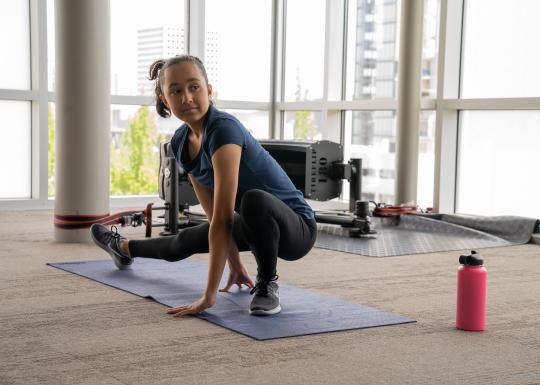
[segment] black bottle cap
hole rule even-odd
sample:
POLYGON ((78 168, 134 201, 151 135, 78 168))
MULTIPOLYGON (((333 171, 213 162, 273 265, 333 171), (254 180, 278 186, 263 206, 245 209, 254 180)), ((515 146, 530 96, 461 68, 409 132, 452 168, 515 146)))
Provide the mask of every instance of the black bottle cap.
POLYGON ((478 253, 474 250, 472 250, 470 255, 461 255, 459 258, 459 263, 463 265, 470 266, 482 266, 484 262, 483 260, 478 253))

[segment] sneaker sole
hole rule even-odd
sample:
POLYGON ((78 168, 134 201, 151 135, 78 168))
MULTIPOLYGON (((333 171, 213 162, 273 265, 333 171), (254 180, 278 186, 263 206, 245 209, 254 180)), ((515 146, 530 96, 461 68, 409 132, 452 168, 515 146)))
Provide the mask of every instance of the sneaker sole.
POLYGON ((114 263, 117 267, 118 269, 123 270, 130 268, 130 267, 132 263, 128 264, 123 264, 105 247, 96 239, 92 231, 90 231, 92 239, 93 239, 96 245, 108 253, 112 258, 114 263))
POLYGON ((249 310, 249 314, 254 315, 271 315, 276 314, 282 311, 282 309, 280 305, 279 304, 276 308, 268 310, 257 309, 255 310, 249 310))

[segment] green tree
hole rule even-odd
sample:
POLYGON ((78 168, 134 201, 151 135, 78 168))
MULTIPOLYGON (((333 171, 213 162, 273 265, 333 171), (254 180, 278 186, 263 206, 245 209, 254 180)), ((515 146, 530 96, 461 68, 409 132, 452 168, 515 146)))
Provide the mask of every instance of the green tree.
MULTIPOLYGON (((313 120, 311 111, 295 111, 295 119, 293 131, 294 131, 294 139, 312 139, 317 132, 314 121, 313 120)), ((304 90, 302 93, 302 88, 299 73, 298 75, 298 71, 296 76, 297 84, 297 88, 295 93, 296 101, 305 100, 307 99, 307 94, 308 90, 304 90)))
POLYGON ((294 136, 295 139, 312 139, 316 133, 315 125, 311 115, 311 111, 295 111, 294 136))
POLYGON ((157 151, 161 137, 158 133, 157 128, 150 110, 147 106, 141 106, 131 121, 121 139, 121 145, 119 149, 111 148, 111 195, 157 194, 158 184, 159 151, 157 151))
POLYGON ((55 194, 55 125, 54 112, 51 102, 48 105, 48 196, 52 198, 55 194))

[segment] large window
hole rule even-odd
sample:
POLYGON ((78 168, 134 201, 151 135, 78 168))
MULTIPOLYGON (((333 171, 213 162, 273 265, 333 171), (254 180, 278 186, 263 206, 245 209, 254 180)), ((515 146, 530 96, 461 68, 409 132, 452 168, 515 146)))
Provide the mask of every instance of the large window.
POLYGON ((27 199, 32 197, 32 172, 31 104, 29 91, 31 87, 30 56, 30 14, 28 1, 10 1, 0 3, 0 49, 2 57, 0 61, 0 116, 2 120, 0 127, 0 199, 27 199))
POLYGON ((540 141, 540 111, 468 111, 461 113, 459 164, 458 197, 457 210, 462 213, 486 215, 507 215, 540 216, 540 183, 535 172, 540 141))
POLYGON ((111 177, 111 195, 152 195, 157 194, 158 188, 159 153, 160 143, 170 139, 175 130, 182 123, 174 117, 164 119, 158 116, 154 108, 149 106, 119 105, 111 105, 111 142, 110 155, 111 177))
MULTIPOLYGON (((540 205, 536 203, 540 188, 531 173, 540 140, 540 79, 537 68, 540 64, 540 56, 531 44, 540 32, 540 28, 535 17, 540 11, 540 3, 530 0, 514 2, 510 8, 505 1, 467 0, 464 5, 462 32, 460 93, 458 101, 453 105, 458 121, 458 141, 455 200, 455 210, 461 213, 487 215, 520 215, 534 217, 540 216, 540 205)), ((454 124, 451 118, 448 124, 443 123, 443 130, 451 129, 454 124)), ((446 62, 445 66, 451 66, 453 62, 446 62)), ((445 158, 441 157, 443 165, 445 158)))
MULTIPOLYGON (((360 0, 349 1, 348 17, 347 80, 346 99, 375 99, 382 98, 392 99, 396 97, 397 88, 398 28, 398 0, 376 0, 372 1, 360 0)), ((353 129, 359 129, 357 123, 353 121, 353 129)))
POLYGON ((235 0, 231 1, 215 0, 206 0, 205 24, 206 28, 205 37, 205 63, 210 81, 214 87, 216 99, 256 101, 268 102, 270 97, 271 32, 272 0, 235 0), (250 15, 242 18, 242 22, 231 22, 231 18, 223 15, 250 15))
POLYGON ((241 121, 246 128, 255 138, 260 139, 269 139, 269 115, 268 111, 255 110, 235 109, 223 109, 221 110, 231 114, 241 121))
POLYGON ((31 145, 30 102, 8 101, 0 101, 0 115, 2 118, 0 129, 0 169, 1 180, 0 184, 0 198, 31 198, 31 145))
MULTIPOLYGON (((255 137, 312 140, 330 140, 343 143, 346 158, 363 158, 364 198, 393 204, 396 179, 395 161, 400 19, 401 0, 353 0, 336 2, 324 0, 257 0, 208 0, 202 3, 171 0, 111 0, 111 193, 117 195, 156 194, 157 166, 159 142, 167 139, 182 122, 157 117, 153 105, 153 86, 146 78, 150 62, 182 53, 204 53, 206 67, 215 91, 217 107, 236 116, 255 137), (242 23, 230 22, 224 15, 244 15, 242 23), (130 172, 139 176, 137 182, 127 176, 130 172), (144 140, 133 133, 143 133, 144 140)), ((540 80, 540 57, 532 44, 540 29, 534 18, 540 10, 537 0, 521 0, 510 6, 501 0, 466 0, 462 2, 424 0, 421 82, 422 111, 419 118, 418 204, 422 207, 434 206, 445 212, 540 215, 540 208, 530 204, 527 212, 519 212, 506 197, 512 194, 532 203, 538 190, 524 169, 534 158, 534 145, 539 142, 540 80), (439 28, 446 39, 439 54, 439 28)), ((13 180, 11 184, 2 183, 1 199, 31 198, 43 204, 54 189, 54 91, 55 77, 54 0, 5 2, 0 5, 0 49, 10 61, 0 61, 0 110, 7 123, 1 127, 2 180, 13 180), (30 56, 47 50, 48 62, 30 56), (47 24, 47 40, 40 35, 42 26, 47 24)), ((345 185, 343 198, 348 198, 345 185)))
POLYGON ((186 33, 184 23, 184 1, 172 0, 140 0, 136 1, 126 0, 111 0, 111 95, 153 95, 153 88, 151 82, 147 79, 150 64, 156 60, 186 53, 186 47, 185 43, 186 33))
POLYGON ((513 2, 510 6, 509 1, 499 0, 467 0, 466 4, 464 26, 463 72, 461 98, 487 98, 540 97, 540 52, 536 47, 537 41, 540 34, 540 24, 537 19, 540 12, 540 2, 536 0, 522 0, 513 2))
MULTIPOLYGON (((184 24, 184 1, 168 0, 142 0, 138 1, 120 0, 110 0, 111 14, 111 95, 153 95, 152 83, 147 79, 150 64, 156 60, 186 53, 185 41, 186 35, 184 24), (162 11, 167 8, 167 12, 162 11)), ((55 91, 55 53, 54 0, 47 0, 48 34, 48 90, 55 91)))
POLYGON ((421 93, 422 97, 431 98, 435 98, 437 87, 438 43, 440 0, 425 0, 424 5, 423 45, 421 76, 421 93))
MULTIPOLYGON (((395 99, 397 91, 398 59, 398 40, 399 0, 386 1, 380 0, 369 1, 361 0, 348 1, 346 77, 345 99, 354 100, 395 99)), ((346 111, 344 143, 345 161, 354 158, 362 158, 362 181, 363 199, 372 200, 379 202, 393 203, 395 182, 395 111, 346 111)), ((348 183, 344 183, 343 199, 349 199, 348 183)))
POLYGON ((322 113, 318 111, 285 111, 284 135, 284 139, 316 140, 328 139, 323 133, 324 127, 322 124, 322 113))
MULTIPOLYGON (((367 193, 389 202, 393 201, 393 185, 395 181, 395 105, 383 110, 376 103, 371 110, 364 105, 358 111, 350 104, 338 104, 347 101, 393 101, 396 97, 400 0, 353 0, 341 3, 322 0, 286 0, 277 8, 272 0, 251 1, 245 0, 206 0, 203 7, 192 7, 188 15, 185 1, 165 0, 132 2, 125 0, 111 0, 111 194, 118 195, 155 194, 154 182, 136 182, 126 177, 128 170, 149 181, 157 174, 156 162, 160 140, 166 140, 182 122, 158 118, 153 107, 153 85, 146 79, 150 63, 157 59, 187 53, 189 40, 195 53, 204 49, 205 62, 218 107, 238 117, 256 138, 268 138, 272 133, 286 139, 329 140, 340 142, 344 137, 346 148, 364 158, 365 175, 378 180, 367 193), (222 16, 227 13, 250 15, 241 23, 232 23, 222 16), (148 140, 138 143, 133 131, 143 131, 148 140), (197 20, 202 20, 205 27, 203 35, 199 33, 197 20), (195 32, 197 40, 189 39, 188 24, 195 32), (277 59, 272 56, 275 47, 280 51, 277 59), (194 18, 186 25, 187 16, 194 18)), ((9 36, 9 30, 22 40, 15 45, 14 39, 0 40, 7 51, 19 56, 18 72, 25 80, 17 80, 16 76, 5 77, 0 89, 30 89, 30 11, 27 2, 5 4, 3 15, 15 15, 25 21, 7 29, 2 36, 9 36)), ((423 96, 432 97, 436 86, 437 19, 439 0, 427 0, 425 9, 423 63, 423 96)), ((42 113, 37 121, 48 130, 48 177, 46 190, 50 197, 54 194, 55 131, 54 98, 36 101, 29 95, 28 101, 47 106, 48 122, 43 122, 42 113)), ((49 90, 55 92, 55 55, 54 0, 44 2, 47 31, 48 58, 47 85, 49 90)), ((434 112, 426 112, 421 119, 420 151, 432 154, 432 128, 434 112)), ((426 164, 431 158, 420 155, 419 170, 424 185, 422 195, 431 188, 426 164)), ((32 173, 44 174, 31 163, 26 170, 30 182, 32 173)), ((10 20, 17 17, 8 17, 2 27, 10 20)))
MULTIPOLYGON (((110 155, 111 179, 110 183, 111 195, 156 195, 158 190, 159 147, 160 143, 169 139, 176 128, 182 123, 174 117, 164 119, 158 116, 153 106, 154 82, 148 80, 149 67, 156 59, 163 59, 187 53, 186 47, 187 37, 184 22, 185 1, 169 0, 145 1, 111 0, 111 95, 135 95, 148 96, 147 102, 150 106, 140 104, 140 99, 133 99, 133 104, 127 105, 112 104, 111 109, 111 140, 110 155), (130 17, 125 17, 128 9, 130 17)), ((123 97, 123 102, 131 102, 130 98, 123 97)))
POLYGON ((361 158, 363 171, 362 182, 363 199, 372 200, 377 202, 394 203, 395 175, 395 140, 396 132, 394 111, 348 111, 346 115, 345 146, 345 162, 352 158, 361 158))
POLYGON ((326 0, 287 0, 286 4, 285 55, 285 76, 284 101, 316 100, 323 98, 323 84, 325 49, 325 18, 326 0))
POLYGON ((2 59, 0 61, 0 89, 30 89, 30 36, 29 13, 29 1, 4 1, 0 3, 0 47, 2 59))

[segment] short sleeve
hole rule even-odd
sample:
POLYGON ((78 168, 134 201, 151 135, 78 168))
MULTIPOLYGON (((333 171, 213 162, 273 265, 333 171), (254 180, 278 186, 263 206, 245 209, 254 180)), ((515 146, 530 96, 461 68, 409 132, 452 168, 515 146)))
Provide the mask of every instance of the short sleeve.
POLYGON ((207 137, 208 145, 208 151, 211 157, 222 146, 228 144, 236 144, 244 148, 246 143, 246 140, 244 131, 240 124, 231 119, 218 119, 209 132, 207 137))

